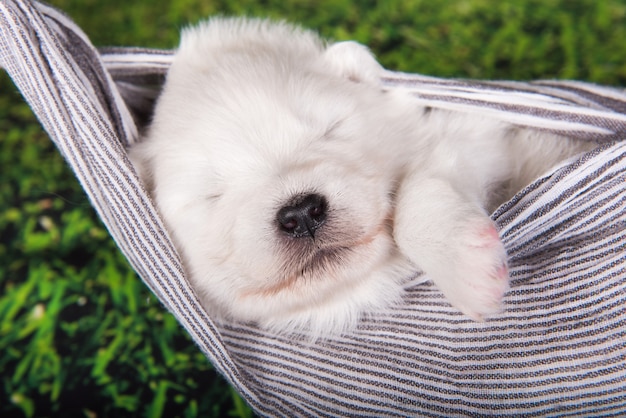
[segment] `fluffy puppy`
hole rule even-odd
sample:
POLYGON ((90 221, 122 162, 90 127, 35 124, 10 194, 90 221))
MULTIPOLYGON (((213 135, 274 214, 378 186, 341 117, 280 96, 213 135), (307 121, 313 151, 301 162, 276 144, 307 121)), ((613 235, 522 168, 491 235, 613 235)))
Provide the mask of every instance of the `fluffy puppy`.
POLYGON ((182 256, 190 280, 208 313, 217 319, 252 321, 263 327, 285 332, 305 331, 318 336, 348 331, 362 315, 397 302, 416 271, 422 270, 459 310, 477 320, 498 311, 508 286, 506 254, 488 212, 554 164, 581 151, 585 146, 546 134, 521 130, 493 120, 421 107, 404 92, 382 89, 379 79, 383 70, 365 47, 351 41, 327 45, 313 33, 287 24, 251 19, 212 19, 185 31, 155 110, 153 121, 143 141, 130 150, 131 158, 150 191, 182 256))

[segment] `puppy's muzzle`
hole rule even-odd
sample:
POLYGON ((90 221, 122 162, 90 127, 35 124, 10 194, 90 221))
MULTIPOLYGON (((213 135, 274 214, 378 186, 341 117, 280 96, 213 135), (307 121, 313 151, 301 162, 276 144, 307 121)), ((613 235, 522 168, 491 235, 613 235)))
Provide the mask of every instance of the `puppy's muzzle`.
POLYGON ((277 214, 277 220, 278 226, 281 231, 294 238, 307 237, 314 238, 316 231, 326 222, 328 206, 326 199, 322 196, 316 193, 313 193, 297 197, 294 201, 280 209, 277 214))

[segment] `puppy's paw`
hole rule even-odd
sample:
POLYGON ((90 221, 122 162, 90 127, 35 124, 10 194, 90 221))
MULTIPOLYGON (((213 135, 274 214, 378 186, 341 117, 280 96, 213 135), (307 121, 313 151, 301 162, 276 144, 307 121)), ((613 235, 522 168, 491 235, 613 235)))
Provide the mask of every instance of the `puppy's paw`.
POLYGON ((441 268, 451 268, 450 272, 444 273, 434 272, 433 279, 445 294, 453 306, 457 307, 465 314, 478 321, 482 321, 487 316, 501 311, 502 300, 509 287, 509 279, 506 261, 506 253, 495 226, 487 219, 480 219, 469 223, 466 229, 460 232, 455 242, 450 249, 450 264, 441 268))

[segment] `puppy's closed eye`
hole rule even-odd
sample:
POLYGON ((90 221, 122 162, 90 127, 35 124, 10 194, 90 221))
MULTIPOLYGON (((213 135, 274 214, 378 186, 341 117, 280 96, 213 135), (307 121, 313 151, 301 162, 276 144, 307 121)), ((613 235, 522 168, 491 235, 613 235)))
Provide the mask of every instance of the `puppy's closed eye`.
POLYGON ((211 203, 214 203, 218 201, 223 197, 223 193, 211 193, 206 195, 205 194, 204 199, 207 201, 211 203))
POLYGON ((326 130, 322 136, 322 139, 326 140, 330 140, 335 139, 338 137, 337 133, 338 129, 342 126, 343 120, 338 120, 330 125, 326 130))

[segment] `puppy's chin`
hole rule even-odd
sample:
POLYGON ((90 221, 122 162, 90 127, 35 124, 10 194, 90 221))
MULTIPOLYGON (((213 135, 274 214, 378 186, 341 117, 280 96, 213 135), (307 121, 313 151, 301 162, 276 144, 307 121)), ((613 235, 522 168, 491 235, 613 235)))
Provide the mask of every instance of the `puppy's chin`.
POLYGON ((332 246, 315 250, 306 258, 272 279, 254 286, 245 286, 238 291, 231 309, 236 318, 253 320, 264 328, 284 333, 305 332, 308 337, 335 335, 355 327, 363 312, 375 311, 398 301, 402 292, 403 280, 411 275, 411 266, 397 250, 386 228, 380 228, 349 246, 332 246))

